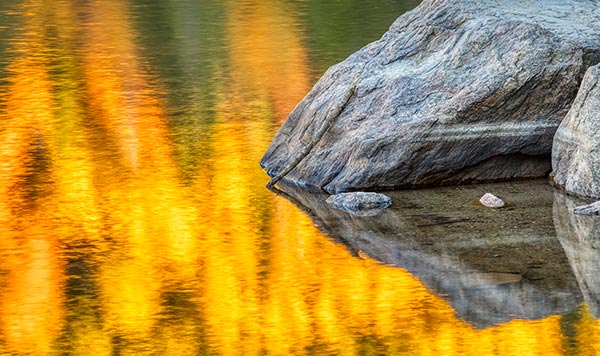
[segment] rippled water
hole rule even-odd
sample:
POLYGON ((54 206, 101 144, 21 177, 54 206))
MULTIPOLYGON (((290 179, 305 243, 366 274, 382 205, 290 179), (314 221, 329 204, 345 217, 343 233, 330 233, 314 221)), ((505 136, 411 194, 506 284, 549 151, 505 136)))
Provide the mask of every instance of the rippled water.
POLYGON ((360 1, 190 0, 8 0, 0 2, 0 354, 13 355, 590 355, 600 352, 598 315, 600 291, 596 220, 570 215, 573 202, 540 182, 519 183, 393 193, 394 206, 382 215, 364 218, 332 210, 323 203, 323 196, 289 189, 283 198, 264 188, 267 178, 257 164, 280 123, 326 68, 381 35, 396 17, 419 1, 364 0, 360 1), (472 203, 487 188, 504 195, 513 205, 501 211, 488 211, 472 203))

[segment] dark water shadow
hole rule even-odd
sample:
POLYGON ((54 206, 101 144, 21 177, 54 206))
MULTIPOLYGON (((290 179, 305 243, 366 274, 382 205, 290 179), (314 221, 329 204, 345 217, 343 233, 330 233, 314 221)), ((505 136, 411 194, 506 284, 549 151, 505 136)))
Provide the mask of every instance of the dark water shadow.
POLYGON ((570 259, 563 250, 564 242, 556 237, 553 218, 553 206, 554 192, 544 180, 535 181, 388 192, 394 203, 391 207, 373 216, 360 216, 335 209, 325 202, 327 195, 286 184, 280 186, 280 194, 290 200, 309 215, 321 231, 345 246, 355 256, 366 255, 383 263, 403 268, 418 278, 431 290, 449 301, 459 317, 480 329, 515 319, 539 319, 551 315, 564 314, 575 309, 583 300, 578 281, 571 268, 570 259), (486 192, 491 192, 506 200, 510 206, 497 210, 483 207, 476 202, 486 192))

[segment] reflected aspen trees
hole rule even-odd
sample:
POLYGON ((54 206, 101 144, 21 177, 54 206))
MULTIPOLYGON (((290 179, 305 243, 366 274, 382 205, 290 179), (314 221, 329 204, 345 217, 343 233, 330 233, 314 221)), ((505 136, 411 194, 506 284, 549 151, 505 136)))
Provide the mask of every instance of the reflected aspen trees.
MULTIPOLYGON (((23 28, 14 32, 5 55, 10 58, 1 100, 0 143, 0 345, 1 354, 160 355, 385 355, 564 355, 569 350, 596 350, 597 322, 583 306, 571 322, 558 315, 535 321, 517 320, 480 330, 457 318, 450 304, 405 270, 381 264, 363 254, 354 258, 346 249, 321 233, 301 210, 263 188, 267 178, 257 164, 277 126, 310 87, 310 72, 301 7, 293 2, 267 1, 227 1, 213 5, 213 13, 224 13, 222 49, 204 52, 216 54, 211 93, 204 93, 202 87, 184 92, 212 97, 195 108, 187 97, 175 100, 177 77, 169 86, 145 56, 145 52, 160 51, 161 43, 145 49, 135 21, 148 9, 127 0, 52 1, 23 0, 16 15, 22 17, 23 28), (202 132, 202 142, 176 139, 179 132, 173 112, 194 123, 184 123, 202 132), (178 152, 199 152, 199 160, 178 159, 178 152), (201 151, 177 145, 199 145, 201 151)), ((164 45, 201 43, 204 38, 190 31, 186 40, 164 45)), ((165 0, 163 8, 178 5, 165 0)))

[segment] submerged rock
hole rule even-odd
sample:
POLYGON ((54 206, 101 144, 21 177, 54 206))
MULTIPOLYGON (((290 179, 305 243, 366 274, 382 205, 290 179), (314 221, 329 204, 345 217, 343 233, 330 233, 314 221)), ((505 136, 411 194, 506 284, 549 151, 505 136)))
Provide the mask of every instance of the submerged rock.
POLYGON ((589 204, 580 206, 573 208, 573 212, 574 214, 583 215, 600 215, 600 201, 589 204))
POLYGON ((578 94, 568 114, 561 124, 555 135, 552 159, 555 185, 572 194, 591 197, 600 197, 600 85, 600 66, 596 65, 587 71, 578 94))
POLYGON ((516 0, 426 0, 414 10, 400 17, 381 39, 363 48, 341 63, 331 67, 288 117, 261 161, 268 174, 277 180, 283 178, 296 184, 323 188, 329 193, 372 188, 399 188, 423 185, 461 183, 546 175, 551 170, 550 155, 553 134, 570 107, 586 69, 600 60, 600 8, 594 0, 535 0, 523 2, 516 0))
POLYGON ((505 206, 505 202, 500 198, 490 193, 486 193, 481 197, 479 201, 483 206, 491 208, 500 208, 505 206))
POLYGON ((352 192, 350 193, 342 193, 330 196, 326 201, 338 209, 356 212, 359 211, 367 211, 377 209, 384 209, 388 207, 392 204, 392 199, 384 194, 369 192, 352 192))

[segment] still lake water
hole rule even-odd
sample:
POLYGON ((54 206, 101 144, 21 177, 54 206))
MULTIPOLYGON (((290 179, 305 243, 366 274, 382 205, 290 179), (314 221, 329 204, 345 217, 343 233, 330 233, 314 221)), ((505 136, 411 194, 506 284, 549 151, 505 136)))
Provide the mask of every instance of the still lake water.
POLYGON ((576 202, 553 191, 544 181, 393 192, 394 206, 378 216, 355 216, 328 208, 322 195, 287 189, 285 199, 263 188, 268 179, 257 164, 279 125, 325 69, 381 35, 395 18, 419 1, 365 0, 224 0, 2 0, 0 12, 0 355, 592 355, 600 353, 600 260, 596 219, 574 217, 569 210, 576 202), (472 202, 490 189, 512 203, 507 209, 489 211, 472 202))

